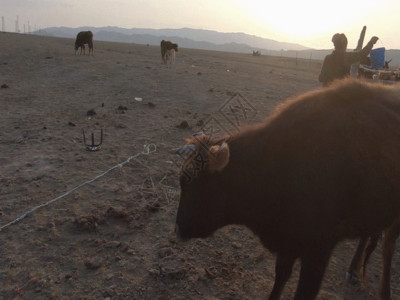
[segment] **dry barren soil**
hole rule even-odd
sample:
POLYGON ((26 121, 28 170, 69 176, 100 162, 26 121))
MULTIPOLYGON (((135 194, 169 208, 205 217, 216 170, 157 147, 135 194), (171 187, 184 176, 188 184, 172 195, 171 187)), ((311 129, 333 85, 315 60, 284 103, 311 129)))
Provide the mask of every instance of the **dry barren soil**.
MULTIPOLYGON (((285 99, 320 87, 317 78, 321 65, 321 61, 194 50, 180 48, 174 65, 161 65, 160 48, 143 45, 110 43, 95 40, 94 57, 73 54, 73 40, 6 33, 0 33, 0 228, 0 299, 265 299, 271 290, 274 278, 274 255, 263 248, 257 238, 246 227, 230 226, 219 230, 210 238, 179 242, 174 235, 174 224, 180 193, 178 181, 181 159, 171 154, 170 150, 182 144, 187 137, 200 130, 214 130, 213 134, 234 134, 244 126, 262 121, 285 99), (92 132, 95 144, 99 143, 101 129, 104 135, 101 150, 94 152, 87 151, 83 141, 83 130, 90 145, 92 132), (244 104, 247 109, 245 115, 239 110, 244 104)), ((335 250, 324 278, 318 299, 376 299, 381 266, 380 245, 373 255, 369 268, 367 284, 352 286, 344 281, 345 274, 357 241, 342 241, 335 250)), ((392 281, 393 299, 400 299, 400 257, 396 252, 392 281)), ((300 265, 296 264, 292 277, 285 289, 283 299, 293 299, 300 265)))

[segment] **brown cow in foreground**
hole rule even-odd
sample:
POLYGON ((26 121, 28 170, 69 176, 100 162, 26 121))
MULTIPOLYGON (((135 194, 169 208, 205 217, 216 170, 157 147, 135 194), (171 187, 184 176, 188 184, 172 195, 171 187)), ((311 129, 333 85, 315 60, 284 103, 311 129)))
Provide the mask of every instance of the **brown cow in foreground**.
POLYGON ((173 62, 175 61, 175 52, 179 52, 178 51, 178 45, 169 41, 162 40, 160 44, 161 50, 161 63, 166 65, 168 57, 169 58, 173 58, 173 62), (172 49, 174 52, 171 52, 172 49))
POLYGON ((176 233, 179 238, 205 238, 221 227, 232 224, 245 225, 259 237, 263 245, 277 255, 275 282, 269 299, 279 299, 285 284, 290 277, 295 260, 300 259, 301 269, 295 299, 315 299, 319 291, 322 279, 333 249, 340 240, 347 238, 367 238, 378 234, 391 225, 400 214, 400 89, 367 83, 348 78, 327 88, 312 92, 288 101, 263 123, 249 128, 229 138, 198 136, 189 140, 187 145, 176 151, 187 155, 180 178, 181 194, 176 221, 176 233))
POLYGON ((84 52, 84 56, 85 54, 85 44, 88 44, 89 48, 89 56, 91 52, 93 57, 93 33, 90 31, 82 31, 77 34, 77 35, 75 43, 75 56, 78 50, 80 46, 81 47, 81 51, 80 54, 82 54, 82 49, 84 52))

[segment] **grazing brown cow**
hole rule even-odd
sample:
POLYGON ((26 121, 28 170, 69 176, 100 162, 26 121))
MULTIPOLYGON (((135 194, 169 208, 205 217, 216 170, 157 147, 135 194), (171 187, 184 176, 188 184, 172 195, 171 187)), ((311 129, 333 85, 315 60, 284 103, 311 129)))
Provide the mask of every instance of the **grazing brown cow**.
POLYGON ((89 48, 89 56, 91 51, 93 56, 93 33, 90 31, 82 31, 77 34, 77 35, 75 43, 75 54, 77 53, 79 46, 81 49, 80 55, 81 53, 82 55, 82 48, 85 56, 85 44, 88 44, 89 48))
POLYGON ((285 284, 290 277, 295 259, 301 259, 300 277, 294 299, 316 299, 332 250, 339 241, 345 238, 367 238, 378 234, 391 225, 400 214, 400 92, 398 88, 347 79, 334 83, 325 89, 311 92, 286 102, 265 123, 251 127, 231 137, 218 139, 200 135, 189 140, 187 145, 176 151, 187 155, 180 178, 181 194, 176 220, 176 233, 179 239, 205 238, 221 227, 232 224, 245 225, 259 237, 263 245, 277 255, 275 271, 275 282, 269 299, 279 299, 285 284))
POLYGON ((166 64, 167 63, 167 59, 170 54, 169 50, 174 50, 173 56, 173 60, 175 60, 175 52, 178 52, 178 45, 169 41, 162 40, 160 44, 161 50, 161 62, 162 64, 166 64))
MULTIPOLYGON (((383 262, 382 272, 379 289, 379 295, 380 299, 385 300, 391 299, 391 268, 393 255, 396 247, 396 241, 400 234, 400 217, 395 220, 395 222, 385 230, 382 250, 383 262)), ((359 243, 356 251, 353 257, 349 270, 346 275, 346 279, 353 284, 358 283, 360 274, 364 282, 366 281, 366 268, 369 257, 375 249, 381 234, 379 234, 371 237, 368 246, 367 245, 368 238, 362 238, 359 243), (362 273, 360 272, 362 267, 362 273)))

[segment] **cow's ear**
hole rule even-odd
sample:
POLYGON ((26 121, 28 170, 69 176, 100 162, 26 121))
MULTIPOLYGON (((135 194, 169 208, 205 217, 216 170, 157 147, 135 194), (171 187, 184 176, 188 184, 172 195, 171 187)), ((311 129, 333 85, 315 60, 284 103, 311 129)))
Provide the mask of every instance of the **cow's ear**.
POLYGON ((230 156, 230 152, 228 144, 225 142, 221 144, 223 145, 215 145, 210 147, 209 152, 210 152, 209 157, 209 170, 212 174, 213 173, 217 171, 221 171, 228 165, 230 156))

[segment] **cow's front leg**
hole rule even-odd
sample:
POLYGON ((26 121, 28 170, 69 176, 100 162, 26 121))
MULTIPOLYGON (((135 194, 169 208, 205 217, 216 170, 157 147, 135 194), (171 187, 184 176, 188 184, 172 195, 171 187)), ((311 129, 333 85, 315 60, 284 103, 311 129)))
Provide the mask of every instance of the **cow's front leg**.
POLYGON ((278 254, 277 256, 275 268, 275 280, 274 284, 273 289, 269 297, 269 300, 275 300, 280 299, 283 289, 286 283, 290 277, 292 272, 293 265, 295 261, 295 257, 286 255, 278 254))
POLYGON ((319 291, 325 270, 328 264, 329 260, 333 247, 328 247, 324 246, 322 247, 314 246, 315 248, 301 257, 301 265, 300 276, 294 300, 310 300, 315 299, 319 291))

